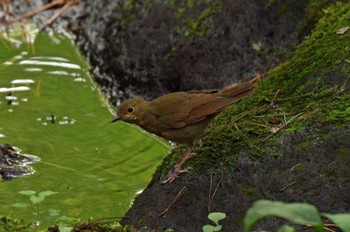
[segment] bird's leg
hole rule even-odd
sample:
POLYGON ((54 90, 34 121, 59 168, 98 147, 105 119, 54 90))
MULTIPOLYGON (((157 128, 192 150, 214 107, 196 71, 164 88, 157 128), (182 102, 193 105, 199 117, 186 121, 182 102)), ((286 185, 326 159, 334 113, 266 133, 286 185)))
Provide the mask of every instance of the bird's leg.
POLYGON ((187 168, 183 169, 180 169, 182 165, 190 156, 192 150, 193 144, 191 144, 193 143, 189 144, 187 148, 177 163, 175 164, 173 173, 166 179, 160 182, 163 184, 170 183, 179 175, 177 174, 186 173, 188 172, 187 168))

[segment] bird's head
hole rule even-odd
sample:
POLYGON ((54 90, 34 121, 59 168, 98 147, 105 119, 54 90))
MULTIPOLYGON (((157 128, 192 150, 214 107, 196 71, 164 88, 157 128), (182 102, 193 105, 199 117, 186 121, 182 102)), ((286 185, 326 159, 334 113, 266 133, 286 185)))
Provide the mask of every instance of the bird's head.
POLYGON ((129 123, 133 123, 139 125, 142 120, 144 117, 145 112, 147 112, 147 110, 148 102, 141 98, 134 98, 132 99, 126 100, 126 101, 122 103, 118 110, 116 118, 111 121, 113 122, 117 122, 115 121, 121 120, 129 123))

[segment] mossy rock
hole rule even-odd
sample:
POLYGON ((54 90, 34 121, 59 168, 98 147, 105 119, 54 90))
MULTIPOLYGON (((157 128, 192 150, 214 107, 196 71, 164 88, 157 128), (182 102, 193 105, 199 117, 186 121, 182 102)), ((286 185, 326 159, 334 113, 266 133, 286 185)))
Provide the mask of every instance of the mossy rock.
MULTIPOLYGON (((264 199, 307 202, 315 205, 322 212, 336 213, 348 211, 348 199, 350 199, 350 175, 348 167, 350 163, 350 53, 349 49, 350 31, 343 34, 337 34, 338 30, 349 26, 350 16, 350 4, 336 3, 322 11, 322 17, 315 26, 310 36, 306 37, 290 59, 267 72, 261 82, 256 85, 255 93, 226 110, 217 117, 201 139, 196 142, 193 156, 184 164, 192 168, 191 173, 179 176, 174 182, 168 185, 160 185, 159 181, 172 167, 184 148, 180 147, 173 150, 158 169, 147 189, 138 197, 122 222, 141 228, 162 230, 168 228, 173 228, 177 231, 200 231, 203 225, 210 223, 206 217, 209 211, 218 211, 227 213, 227 218, 222 221, 223 231, 242 231, 242 222, 245 212, 256 199, 264 199), (165 217, 157 217, 171 203, 181 190, 185 191, 174 205, 170 208, 165 217)), ((258 229, 277 230, 281 226, 282 220, 270 219, 257 225, 258 229)))
MULTIPOLYGON (((293 132, 300 131, 309 125, 320 127, 326 125, 335 124, 341 129, 344 124, 350 121, 350 96, 349 92, 350 80, 350 54, 349 50, 350 32, 340 35, 335 32, 347 26, 350 15, 350 5, 344 5, 339 3, 325 10, 324 16, 316 26, 312 34, 301 43, 291 59, 266 73, 265 77, 256 87, 255 93, 222 113, 214 120, 213 124, 206 132, 202 139, 195 144, 194 153, 200 154, 189 161, 195 172, 204 173, 209 170, 221 173, 233 171, 237 158, 243 153, 247 154, 254 160, 270 155, 279 155, 272 151, 271 147, 281 146, 279 136, 287 136, 293 132)), ((171 153, 166 161, 169 166, 160 169, 170 169, 177 157, 173 158, 171 153)), ((175 149, 173 153, 177 156, 184 150, 175 149)))

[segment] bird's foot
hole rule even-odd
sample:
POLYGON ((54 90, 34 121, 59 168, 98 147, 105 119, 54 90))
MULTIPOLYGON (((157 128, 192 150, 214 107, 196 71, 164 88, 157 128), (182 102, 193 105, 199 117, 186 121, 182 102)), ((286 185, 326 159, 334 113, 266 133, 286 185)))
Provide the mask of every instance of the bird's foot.
POLYGON ((172 181, 174 181, 178 175, 178 174, 185 173, 189 172, 187 168, 183 169, 179 169, 179 167, 175 166, 175 170, 174 171, 169 177, 162 181, 161 180, 161 184, 172 183, 172 181))

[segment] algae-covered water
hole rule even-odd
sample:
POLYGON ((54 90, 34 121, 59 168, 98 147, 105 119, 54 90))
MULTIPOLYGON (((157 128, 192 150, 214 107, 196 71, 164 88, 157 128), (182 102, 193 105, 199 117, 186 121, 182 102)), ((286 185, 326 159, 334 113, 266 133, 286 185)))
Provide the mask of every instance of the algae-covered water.
POLYGON ((121 122, 111 123, 113 116, 109 106, 99 92, 88 73, 88 66, 70 40, 60 35, 34 34, 25 42, 14 45, 13 41, 0 37, 0 143, 7 143, 21 149, 23 154, 31 154, 40 157, 41 161, 32 165, 36 171, 34 175, 0 182, 0 216, 9 216, 15 218, 24 218, 27 222, 39 220, 43 227, 61 220, 67 217, 84 219, 122 216, 130 206, 134 197, 147 185, 155 169, 167 152, 168 144, 141 131, 137 128, 121 122), (24 190, 32 190, 37 192, 50 191, 59 193, 47 197, 40 204, 40 208, 30 202, 29 196, 17 193, 24 190), (17 203, 30 203, 28 207, 21 208, 13 207, 17 203), (34 216, 33 212, 39 212, 39 217, 34 216))

